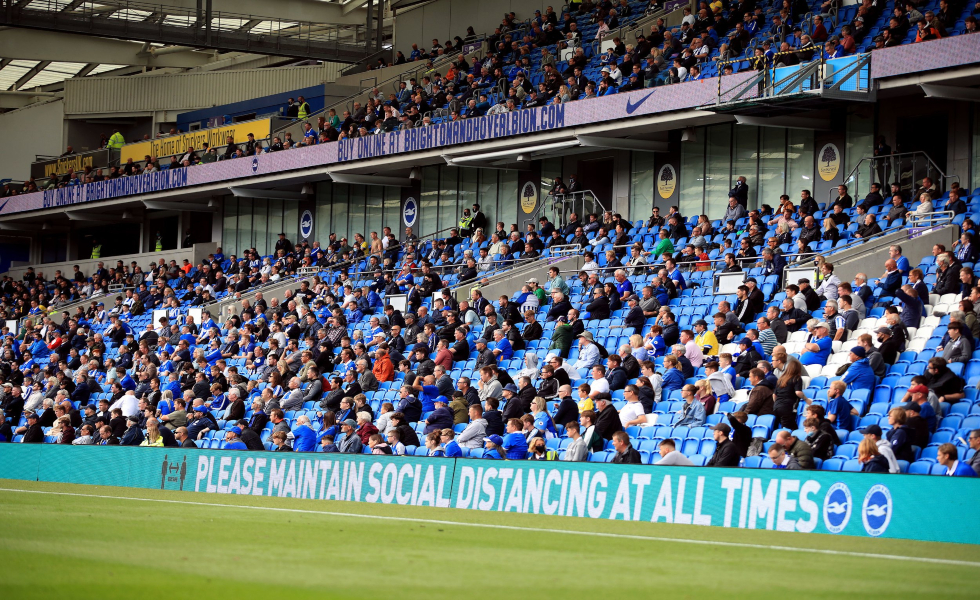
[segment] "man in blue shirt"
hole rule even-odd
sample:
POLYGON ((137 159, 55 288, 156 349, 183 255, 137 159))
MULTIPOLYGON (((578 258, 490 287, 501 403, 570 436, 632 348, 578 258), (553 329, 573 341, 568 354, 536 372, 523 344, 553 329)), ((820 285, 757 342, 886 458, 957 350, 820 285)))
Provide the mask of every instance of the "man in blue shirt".
POLYGON ((866 355, 866 349, 862 346, 853 346, 849 354, 849 358, 851 363, 847 371, 841 381, 853 390, 873 390, 876 384, 876 378, 873 370, 866 355))
POLYGON ((297 418, 296 426, 292 431, 294 438, 293 447, 294 451, 301 452, 311 452, 315 450, 317 434, 311 427, 309 417, 302 415, 297 418))
POLYGON ((686 289, 686 283, 683 275, 672 258, 667 258, 664 262, 666 273, 667 271, 667 276, 675 285, 679 293, 686 289))
POLYGON ((828 334, 829 332, 829 326, 826 322, 820 321, 814 328, 814 338, 812 342, 805 344, 805 352, 801 355, 800 360, 801 364, 806 365, 816 364, 825 365, 832 348, 832 341, 828 334))
POLYGON ((958 451, 955 445, 948 443, 943 443, 937 450, 937 462, 947 467, 946 476, 971 477, 977 477, 977 474, 969 464, 958 460, 958 451))
POLYGON ((511 460, 522 460, 526 459, 528 448, 527 441, 522 431, 522 422, 518 419, 509 419, 506 428, 507 434, 503 437, 502 446, 506 453, 506 459, 511 460))
POLYGON ((247 446, 243 443, 239 437, 242 432, 240 428, 236 426, 226 432, 224 450, 248 450, 247 446))
POLYGON ((826 410, 828 420, 835 424, 836 428, 850 431, 853 427, 852 407, 850 403, 843 397, 847 386, 843 381, 838 380, 831 383, 828 393, 828 400, 826 410))
POLYGON ((889 255, 892 260, 895 260, 897 269, 903 277, 907 277, 911 269, 909 261, 906 257, 903 256, 901 246, 897 245, 894 245, 889 248, 889 255))
POLYGON ((455 440, 453 429, 445 428, 440 433, 442 445, 444 446, 445 456, 452 458, 459 458, 463 456, 461 448, 455 440))
POLYGON ((498 361, 507 360, 513 358, 514 353, 513 348, 502 329, 496 329, 493 334, 494 336, 495 346, 492 352, 498 361))
POLYGON ((620 269, 615 271, 615 286, 621 297, 622 302, 624 303, 628 300, 630 296, 634 295, 634 291, 632 283, 627 278, 625 271, 620 269))

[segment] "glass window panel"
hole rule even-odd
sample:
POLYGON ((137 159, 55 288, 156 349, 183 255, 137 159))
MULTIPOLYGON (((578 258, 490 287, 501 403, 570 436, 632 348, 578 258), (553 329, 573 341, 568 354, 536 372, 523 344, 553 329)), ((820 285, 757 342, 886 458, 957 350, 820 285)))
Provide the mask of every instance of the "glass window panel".
MULTIPOLYGON (((761 204, 758 199, 758 178, 757 174, 758 146, 758 128, 754 126, 746 126, 738 125, 734 130, 732 186, 737 177, 745 175, 748 187, 748 205, 750 209, 757 208, 761 204)), ((772 202, 768 203, 773 206, 772 202)))
POLYGON ((500 172, 500 184, 498 190, 498 214, 496 218, 490 221, 493 225, 490 228, 494 230, 496 221, 503 221, 505 230, 509 231, 511 224, 518 222, 518 178, 519 172, 512 170, 505 170, 500 172))
POLYGON ((459 198, 454 221, 453 226, 457 225, 464 209, 469 209, 474 203, 481 203, 479 196, 479 182, 480 170, 469 168, 461 168, 460 173, 459 198))
MULTIPOLYGON (((847 126, 845 160, 844 170, 839 174, 838 181, 843 180, 862 159, 873 155, 873 109, 861 107, 849 109, 847 119, 847 126)), ((871 161, 866 161, 854 175, 853 179, 848 183, 850 195, 854 198, 862 198, 869 192, 872 181, 871 172, 871 161)))
POLYGON ((707 215, 724 214, 728 201, 728 192, 732 189, 731 180, 731 135, 732 127, 729 123, 706 128, 707 138, 706 142, 707 146, 705 192, 705 205, 703 213, 707 215))
POLYGON ((481 170, 478 171, 479 175, 479 180, 478 197, 477 202, 480 206, 482 211, 487 217, 488 222, 491 222, 495 217, 497 213, 498 179, 501 171, 493 170, 481 170))
POLYGON ((678 207, 682 215, 702 214, 703 210, 704 186, 704 153, 706 133, 705 128, 696 128, 696 141, 681 142, 681 151, 680 184, 678 207))
POLYGON ((237 253, 237 242, 238 198, 231 196, 226 196, 223 203, 224 210, 221 247, 226 256, 230 254, 237 253))
POLYGON ((654 153, 648 152, 632 152, 629 214, 632 220, 644 218, 652 213, 654 189, 654 176, 655 172, 654 153))
MULTIPOLYGON (((788 134, 787 157, 788 176, 787 181, 787 193, 792 198, 798 198, 799 191, 803 189, 810 190, 812 195, 814 188, 814 132, 810 130, 789 129, 788 134)), ((827 198, 816 197, 818 203, 828 202, 827 198)))
MULTIPOLYGON (((439 191, 439 167, 434 166, 422 168, 422 179, 420 205, 420 215, 416 235, 421 237, 435 232, 438 224, 437 216, 439 191)), ((393 228, 397 237, 402 238, 403 230, 400 225, 397 229, 393 228)))
POLYGON ((267 213, 269 200, 265 199, 254 199, 253 204, 253 243, 260 255, 265 255, 270 254, 274 244, 270 247, 268 237, 268 226, 267 213))
POLYGON ((266 235, 268 250, 262 254, 273 254, 275 248, 275 244, 278 240, 278 233, 283 232, 289 233, 283 227, 283 200, 274 199, 269 201, 267 235, 266 235))
MULTIPOLYGON (((299 209, 297 201, 284 201, 283 222, 281 232, 284 232, 289 240, 295 244, 297 241, 299 229, 299 209)), ((275 232, 277 235, 280 231, 275 232)))
MULTIPOLYGON (((972 141, 972 166, 971 171, 972 183, 971 187, 974 189, 980 187, 980 111, 975 103, 973 106, 974 114, 973 122, 974 122, 972 141)), ((894 175, 892 175, 892 180, 894 180, 894 175)))
POLYGON ((350 187, 348 204, 349 214, 348 232, 346 236, 350 244, 354 244, 354 235, 357 233, 363 233, 364 229, 365 215, 365 204, 366 186, 356 185, 350 187))
POLYGON ((401 207, 401 188, 389 187, 384 187, 384 218, 382 223, 376 230, 380 239, 385 226, 391 227, 394 232, 400 227, 401 221, 400 209, 401 207))
POLYGON ((348 204, 349 184, 333 184, 332 213, 332 233, 336 233, 338 242, 343 237, 347 237, 348 227, 348 204))
POLYGON ((331 206, 332 184, 328 183, 318 184, 316 190, 316 240, 320 241, 322 247, 326 246, 331 230, 331 206))
POLYGON ((383 202, 385 190, 384 186, 368 186, 367 189, 365 228, 360 232, 364 236, 365 240, 370 240, 370 231, 378 231, 380 234, 383 218, 383 202))
POLYGON ((451 227, 457 223, 457 218, 459 201, 458 192, 458 181, 460 168, 445 166, 441 168, 440 181, 439 208, 438 222, 437 229, 441 231, 447 228, 451 227))
POLYGON ((238 239, 238 249, 237 254, 239 258, 245 250, 250 249, 252 244, 252 209, 253 203, 251 199, 239 198, 238 239))
POLYGON ((785 193, 786 130, 778 128, 764 127, 761 130, 761 146, 759 156, 759 192, 758 201, 774 207, 779 204, 779 196, 785 193))

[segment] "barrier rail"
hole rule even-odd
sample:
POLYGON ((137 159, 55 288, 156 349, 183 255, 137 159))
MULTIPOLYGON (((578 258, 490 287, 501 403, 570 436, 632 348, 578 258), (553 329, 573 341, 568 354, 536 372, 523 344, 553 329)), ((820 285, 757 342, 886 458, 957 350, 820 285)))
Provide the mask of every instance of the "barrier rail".
POLYGON ((796 532, 976 544, 980 520, 974 506, 980 480, 972 478, 845 472, 734 468, 664 467, 649 465, 486 460, 307 453, 287 453, 130 447, 4 444, 0 446, 0 478, 207 493, 459 508, 463 509, 796 532), (943 498, 942 511, 922 511, 935 503, 935 498, 943 498))

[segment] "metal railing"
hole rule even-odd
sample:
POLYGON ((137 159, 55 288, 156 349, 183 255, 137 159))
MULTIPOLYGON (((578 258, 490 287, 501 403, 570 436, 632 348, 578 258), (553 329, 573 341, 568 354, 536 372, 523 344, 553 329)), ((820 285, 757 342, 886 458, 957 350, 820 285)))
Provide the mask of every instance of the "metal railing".
MULTIPOLYGON (((867 193, 872 183, 880 183, 884 189, 882 191, 883 195, 887 194, 889 185, 893 182, 897 182, 902 190, 915 191, 921 183, 922 179, 928 177, 937 185, 937 189, 941 193, 948 189, 948 184, 952 181, 960 182, 959 175, 948 175, 932 160, 928 153, 921 151, 914 151, 881 156, 865 156, 843 177, 843 183, 852 188, 855 196, 867 193)), ((829 190, 830 198, 833 199, 834 190, 829 190)))
POLYGON ((559 230, 568 224, 567 218, 570 214, 575 213, 581 216, 594 213, 603 214, 607 209, 599 200, 595 193, 590 189, 559 195, 546 195, 536 210, 522 221, 521 227, 526 229, 527 223, 536 224, 541 217, 546 216, 559 230))
POLYGON ((716 99, 712 104, 716 106, 740 101, 784 97, 797 94, 810 94, 845 99, 862 99, 871 102, 874 98, 874 90, 870 76, 871 53, 827 60, 820 47, 815 46, 811 51, 816 55, 812 60, 789 66, 781 64, 779 57, 790 55, 800 56, 800 49, 772 54, 771 58, 751 56, 716 62, 719 68, 716 99), (756 71, 756 76, 740 82, 727 89, 724 88, 724 66, 747 63, 750 69, 756 71), (762 68, 758 68, 761 60, 762 68))

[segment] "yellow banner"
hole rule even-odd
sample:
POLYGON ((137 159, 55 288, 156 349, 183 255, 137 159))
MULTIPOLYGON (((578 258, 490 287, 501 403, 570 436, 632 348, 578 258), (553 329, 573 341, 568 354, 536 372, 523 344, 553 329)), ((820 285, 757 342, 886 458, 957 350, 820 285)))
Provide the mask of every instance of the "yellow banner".
POLYGON ((199 152, 205 142, 212 147, 225 145, 227 137, 232 136, 236 144, 241 144, 247 141, 247 134, 252 133, 258 141, 267 137, 271 134, 272 119, 261 119, 238 123, 220 127, 199 130, 177 135, 125 145, 121 150, 121 162, 126 163, 130 157, 135 161, 142 161, 146 155, 157 157, 179 154, 187 151, 188 147, 192 147, 199 152))
POLYGON ((83 171, 86 166, 94 167, 95 155, 80 156, 75 155, 61 158, 55 161, 44 165, 44 175, 47 177, 70 172, 68 170, 83 171))

